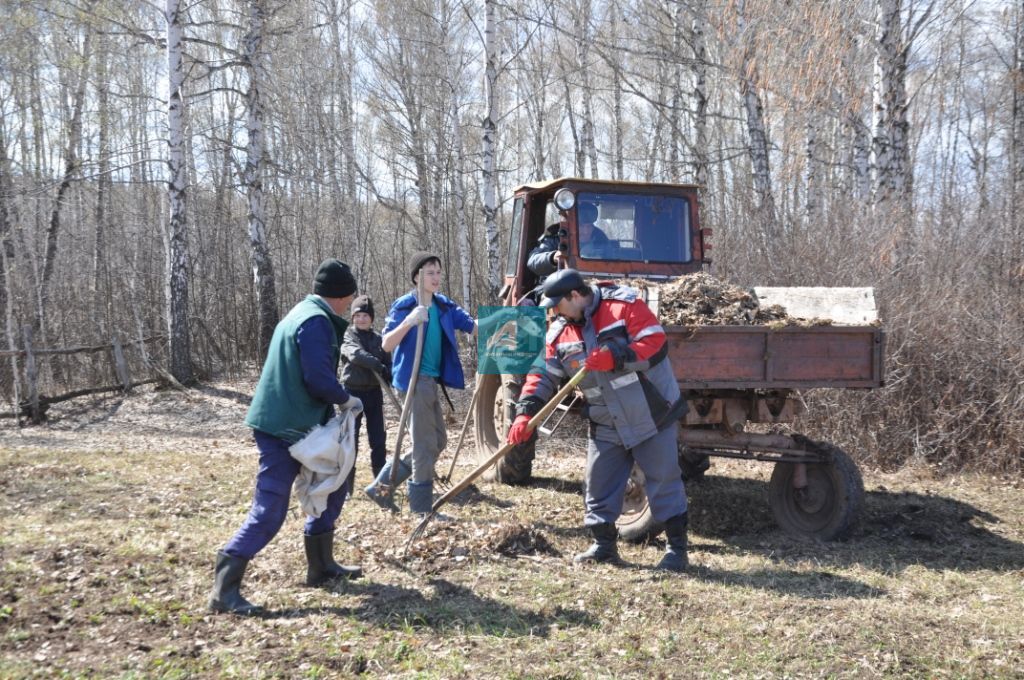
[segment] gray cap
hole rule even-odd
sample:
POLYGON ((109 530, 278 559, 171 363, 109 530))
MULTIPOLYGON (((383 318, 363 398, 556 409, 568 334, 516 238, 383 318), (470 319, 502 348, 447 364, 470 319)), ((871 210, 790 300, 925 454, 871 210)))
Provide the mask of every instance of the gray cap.
POLYGON ((577 290, 587 285, 580 273, 573 269, 564 269, 550 275, 541 286, 541 291, 543 295, 540 306, 546 308, 550 308, 556 306, 562 298, 573 290, 577 290))

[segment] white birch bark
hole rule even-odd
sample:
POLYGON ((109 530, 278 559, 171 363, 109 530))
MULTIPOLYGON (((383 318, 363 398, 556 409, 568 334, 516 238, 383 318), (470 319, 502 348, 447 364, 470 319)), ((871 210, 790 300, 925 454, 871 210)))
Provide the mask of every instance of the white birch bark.
POLYGON ((911 186, 906 89, 906 62, 907 46, 903 44, 902 0, 877 0, 876 52, 874 84, 874 109, 872 151, 872 160, 874 203, 881 204, 894 199, 903 214, 909 214, 911 186))
POLYGON ((599 172, 594 125, 593 102, 590 73, 590 37, 591 4, 590 0, 583 0, 578 12, 577 37, 577 64, 581 80, 582 110, 581 143, 583 152, 590 165, 590 178, 599 179, 599 172))
POLYGON ((682 142, 682 117, 683 101, 682 72, 683 28, 682 24, 684 8, 682 3, 677 3, 675 9, 672 20, 673 38, 672 94, 669 119, 670 123, 669 164, 669 180, 673 182, 680 182, 682 178, 682 170, 680 156, 680 149, 682 142))
POLYGON ((708 130, 707 47, 706 43, 707 25, 707 0, 701 0, 694 10, 695 14, 692 27, 692 34, 694 58, 694 125, 695 139, 694 162, 694 181, 699 186, 698 199, 701 206, 705 203, 708 189, 709 171, 708 130))
POLYGON ((246 95, 247 113, 247 134, 246 161, 243 181, 246 188, 248 212, 247 221, 252 271, 257 299, 259 343, 261 358, 265 356, 278 319, 275 275, 271 256, 267 242, 263 177, 265 169, 265 105, 262 90, 267 81, 265 58, 263 43, 266 21, 265 0, 252 0, 249 4, 249 27, 243 43, 249 81, 246 95))
MULTIPOLYGON (((624 134, 622 81, 620 65, 617 61, 613 66, 613 84, 613 179, 624 179, 624 145, 623 138, 624 134)), ((619 36, 620 26, 619 18, 620 10, 618 3, 613 0, 610 5, 610 24, 613 40, 617 40, 619 36)))
POLYGON ((753 182, 758 204, 757 209, 762 227, 769 236, 778 232, 777 216, 770 168, 769 145, 767 135, 762 101, 757 89, 758 71, 753 33, 744 16, 745 0, 739 0, 737 7, 740 38, 743 42, 743 48, 740 78, 740 91, 746 116, 749 150, 752 166, 753 182))
POLYGON ((165 16, 167 25, 168 105, 168 189, 169 219, 166 242, 167 252, 167 312, 169 367, 171 376, 181 384, 190 384, 193 380, 188 319, 188 256, 186 222, 186 192, 187 180, 183 86, 184 82, 181 11, 181 0, 166 0, 165 16))
POLYGON ((461 123, 458 110, 457 95, 453 88, 451 95, 450 115, 452 128, 452 144, 454 148, 456 157, 456 167, 453 176, 453 199, 456 222, 456 237, 461 273, 462 304, 471 306, 471 259, 469 230, 465 212, 465 198, 466 194, 464 178, 465 168, 465 156, 463 146, 461 130, 461 123))
POLYGON ((502 284, 502 273, 500 269, 500 241, 497 225, 497 179, 495 170, 497 149, 497 123, 498 113, 497 90, 499 50, 496 21, 496 0, 485 0, 485 83, 486 109, 482 124, 482 204, 485 226, 489 296, 492 300, 496 299, 502 284))
POLYGON ((805 150, 805 217, 808 224, 812 224, 818 218, 821 208, 821 164, 818 157, 817 142, 818 133, 813 120, 806 125, 805 150))

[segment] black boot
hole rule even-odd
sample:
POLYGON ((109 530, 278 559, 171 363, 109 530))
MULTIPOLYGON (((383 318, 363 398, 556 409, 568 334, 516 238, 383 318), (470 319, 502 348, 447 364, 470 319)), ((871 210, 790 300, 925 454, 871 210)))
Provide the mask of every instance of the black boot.
POLYGON ((262 613, 262 608, 247 601, 240 593, 240 584, 249 560, 231 556, 219 550, 216 561, 214 588, 208 604, 209 610, 213 612, 230 613, 245 616, 256 615, 262 613))
POLYGON ((687 544, 687 516, 685 512, 665 521, 665 530, 667 541, 666 551, 656 568, 676 572, 684 571, 688 567, 687 544))
POLYGON ((313 536, 304 535, 305 550, 308 564, 306 585, 311 586, 320 585, 330 580, 338 578, 354 579, 362 576, 362 568, 357 566, 343 566, 336 563, 333 557, 333 531, 313 536))
POLYGON ((602 523, 589 527, 594 538, 594 543, 584 552, 573 557, 575 563, 588 563, 592 562, 605 563, 616 563, 620 561, 617 549, 617 527, 612 523, 602 523))

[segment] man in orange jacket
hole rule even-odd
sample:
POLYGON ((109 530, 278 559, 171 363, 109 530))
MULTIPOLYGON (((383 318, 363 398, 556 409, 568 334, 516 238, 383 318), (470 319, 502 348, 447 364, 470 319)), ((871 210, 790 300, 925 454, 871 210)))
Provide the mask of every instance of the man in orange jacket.
POLYGON ((678 420, 687 410, 668 360, 665 332, 636 289, 610 284, 588 285, 576 270, 566 269, 551 275, 542 286, 542 306, 555 309, 560 313, 547 332, 545 366, 527 377, 516 409, 518 414, 508 434, 508 442, 519 445, 529 440, 528 421, 557 390, 560 383, 585 365, 590 372, 579 385, 587 404, 585 411, 590 421, 586 475, 587 482, 585 523, 595 540, 588 550, 574 558, 576 562, 618 562, 616 526, 633 462, 644 471, 646 493, 654 517, 665 524, 668 546, 657 568, 680 572, 687 567, 687 502, 677 457, 678 420))

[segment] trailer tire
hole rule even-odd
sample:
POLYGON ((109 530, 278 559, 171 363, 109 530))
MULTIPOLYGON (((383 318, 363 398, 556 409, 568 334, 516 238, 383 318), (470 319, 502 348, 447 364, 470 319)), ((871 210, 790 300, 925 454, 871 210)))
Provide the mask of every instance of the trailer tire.
POLYGON ((806 463, 808 486, 802 490, 795 489, 792 484, 797 464, 782 462, 776 463, 768 486, 769 504, 777 522, 782 529, 792 534, 825 541, 846 539, 856 526, 863 503, 864 487, 860 471, 851 457, 839 448, 826 443, 808 442, 815 450, 828 456, 830 463, 806 463))

